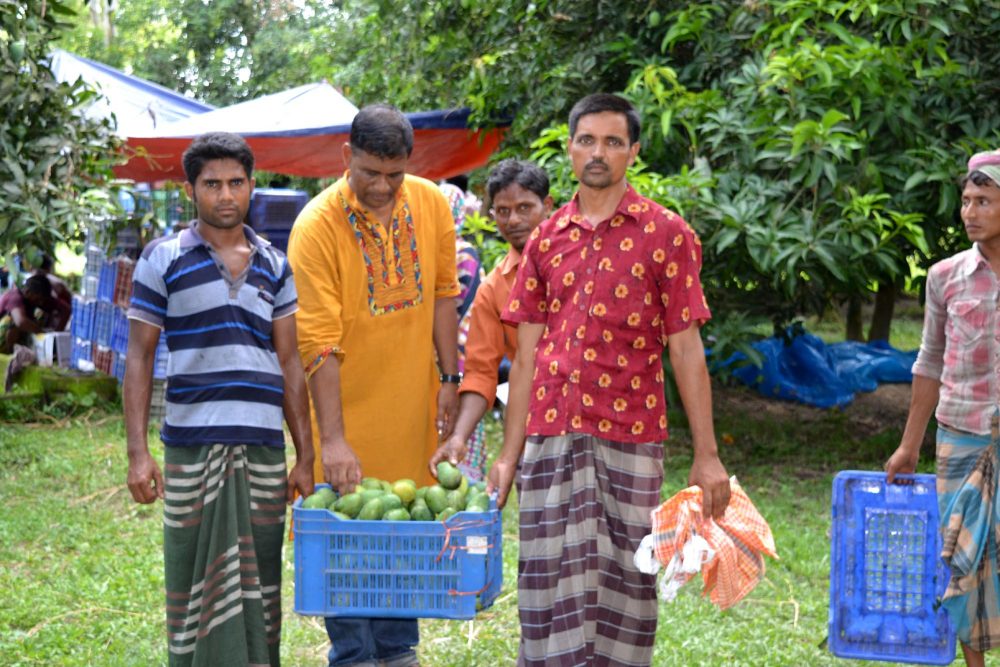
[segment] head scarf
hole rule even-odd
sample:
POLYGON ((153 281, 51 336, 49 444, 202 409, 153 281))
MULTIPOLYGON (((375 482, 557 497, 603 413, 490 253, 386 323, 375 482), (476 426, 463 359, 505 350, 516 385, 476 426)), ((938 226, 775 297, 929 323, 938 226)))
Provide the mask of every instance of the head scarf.
POLYGON ((994 183, 998 187, 1000 187, 1000 150, 993 150, 995 151, 981 152, 972 156, 968 163, 968 174, 978 171, 987 175, 994 183))
POLYGON ((439 188, 446 198, 455 221, 456 230, 460 229, 464 221, 466 211, 465 208, 465 201, 466 195, 459 187, 450 183, 444 182, 439 184, 439 188))

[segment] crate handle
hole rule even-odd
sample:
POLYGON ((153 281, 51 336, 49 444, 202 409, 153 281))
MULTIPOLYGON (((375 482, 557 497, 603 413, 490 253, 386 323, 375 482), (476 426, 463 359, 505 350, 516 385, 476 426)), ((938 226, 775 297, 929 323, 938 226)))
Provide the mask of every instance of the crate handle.
POLYGON ((885 501, 889 504, 895 504, 904 505, 909 504, 910 498, 909 485, 895 484, 885 484, 885 501))

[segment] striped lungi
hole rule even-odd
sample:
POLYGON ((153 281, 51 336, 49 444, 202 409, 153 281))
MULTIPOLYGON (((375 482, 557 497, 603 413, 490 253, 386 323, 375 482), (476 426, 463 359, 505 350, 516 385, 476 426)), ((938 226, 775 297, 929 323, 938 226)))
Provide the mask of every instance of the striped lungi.
POLYGON ((998 443, 997 422, 995 417, 992 436, 974 435, 939 426, 937 435, 936 464, 937 489, 943 540, 942 556, 951 568, 951 576, 943 601, 961 642, 978 651, 985 651, 1000 645, 1000 586, 997 531, 1000 526, 1000 512, 997 507, 998 461, 998 443))
POLYGON ((285 452, 278 448, 238 445, 165 447, 164 551, 169 665, 201 667, 280 665, 279 648, 281 625, 281 550, 285 523, 286 475, 285 452))
POLYGON ((655 576, 641 573, 633 563, 634 552, 651 527, 650 513, 659 503, 663 473, 662 444, 621 444, 586 435, 573 434, 527 441, 522 464, 520 507, 520 550, 518 584, 518 601, 522 635, 518 663, 525 667, 562 666, 641 666, 650 665, 657 621, 655 576))

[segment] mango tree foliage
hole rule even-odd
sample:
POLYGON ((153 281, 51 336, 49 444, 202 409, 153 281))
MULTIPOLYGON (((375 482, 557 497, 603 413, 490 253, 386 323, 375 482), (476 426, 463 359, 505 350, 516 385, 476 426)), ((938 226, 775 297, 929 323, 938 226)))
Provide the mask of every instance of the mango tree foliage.
POLYGON ((105 5, 98 1, 72 0, 80 11, 72 27, 63 34, 59 45, 72 52, 150 80, 213 105, 224 106, 322 79, 330 74, 326 64, 339 48, 326 41, 330 31, 343 22, 343 14, 329 2, 278 0, 133 0, 105 5), (100 5, 100 11, 86 11, 96 3, 100 5))
MULTIPOLYGON (((1000 143, 1000 111, 994 103, 1000 93, 1000 7, 990 2, 788 0, 773 3, 689 2, 662 17, 668 28, 655 52, 638 62, 627 90, 650 121, 645 132, 646 158, 668 173, 703 160, 714 186, 691 201, 689 217, 706 239, 706 273, 718 303, 753 309, 780 325, 805 312, 822 312, 833 303, 859 304, 876 290, 889 295, 880 305, 891 307, 891 296, 910 274, 910 262, 926 264, 955 251, 965 240, 957 219, 958 181, 970 152, 1000 143)), ((884 325, 872 337, 884 337, 889 332, 884 325)))
POLYGON ((110 178, 110 166, 117 144, 106 121, 84 119, 79 111, 94 95, 81 85, 57 83, 47 65, 47 54, 56 32, 73 11, 58 0, 0 0, 0 189, 0 255, 6 256, 13 248, 30 253, 32 249, 51 249, 56 243, 72 237, 90 216, 108 211, 108 192, 97 189, 110 178))
MULTIPOLYGON (((970 152, 1000 143, 1000 6, 991 0, 775 0, 652 0, 645 2, 554 0, 344 0, 340 2, 269 0, 135 0, 115 5, 116 37, 110 48, 123 62, 91 55, 118 67, 128 63, 136 73, 218 104, 325 78, 342 89, 357 105, 387 100, 408 111, 464 105, 473 108, 475 122, 487 125, 504 116, 514 117, 501 156, 525 157, 534 149, 562 191, 574 185, 566 162, 557 156, 568 110, 579 96, 596 91, 623 92, 637 103, 645 122, 641 163, 630 176, 642 191, 683 212, 705 238, 705 279, 718 314, 743 310, 781 326, 802 315, 847 302, 853 314, 877 293, 881 325, 870 333, 884 337, 894 293, 933 261, 956 250, 966 242, 957 217, 957 179, 970 152)), ((861 335, 858 321, 851 318, 851 335, 861 335)))

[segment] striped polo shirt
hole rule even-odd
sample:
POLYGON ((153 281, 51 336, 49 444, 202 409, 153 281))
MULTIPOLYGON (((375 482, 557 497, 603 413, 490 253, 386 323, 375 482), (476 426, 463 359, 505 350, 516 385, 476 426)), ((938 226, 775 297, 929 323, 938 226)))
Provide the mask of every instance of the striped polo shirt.
POLYGON ((163 329, 169 351, 165 417, 160 437, 167 446, 197 446, 209 444, 241 444, 283 447, 283 376, 272 338, 272 321, 291 315, 297 310, 297 296, 289 263, 284 255, 244 225, 244 230, 252 252, 247 268, 240 276, 230 276, 227 267, 193 227, 149 243, 136 265, 133 280, 133 293, 128 316, 163 329))

